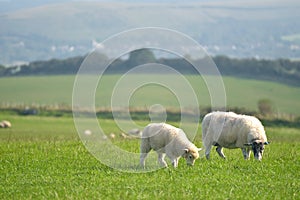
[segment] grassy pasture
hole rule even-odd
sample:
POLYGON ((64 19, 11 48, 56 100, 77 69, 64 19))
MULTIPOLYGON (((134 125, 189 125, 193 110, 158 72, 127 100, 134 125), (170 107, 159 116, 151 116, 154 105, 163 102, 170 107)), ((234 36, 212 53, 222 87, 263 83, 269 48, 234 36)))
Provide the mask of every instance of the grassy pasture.
MULTIPOLYGON (((47 105, 63 105, 70 106, 72 103, 72 97, 73 85, 75 76, 40 76, 36 77, 22 77, 0 78, 0 88, 1 92, 0 99, 0 104, 12 106, 17 105, 36 105, 40 106, 47 105)), ((300 105, 300 87, 294 87, 272 82, 247 79, 242 79, 230 77, 223 77, 227 101, 226 103, 228 107, 243 107, 249 110, 257 110, 257 102, 261 99, 269 99, 273 102, 275 112, 282 113, 299 115, 300 105)), ((124 102, 124 106, 147 107, 158 103, 167 107, 178 107, 180 104, 175 94, 166 88, 155 85, 147 85, 134 90, 129 101, 124 102)), ((115 87, 124 87, 121 85, 117 85, 120 75, 105 75, 98 86, 95 95, 96 106, 102 107, 106 107, 110 106, 112 96, 112 92, 115 87)), ((206 85, 200 77, 190 75, 185 76, 192 86, 199 101, 200 107, 210 106, 210 95, 206 85)), ((188 96, 180 81, 176 81, 176 75, 159 75, 162 79, 166 77, 167 79, 171 80, 174 87, 178 91, 184 96, 188 96)), ((144 79, 146 75, 138 75, 136 79, 144 79)), ((127 92, 126 87, 123 91, 127 92)), ((183 102, 188 105, 189 102, 183 102)))
MULTIPOLYGON (((62 118, 29 116, 25 117, 7 115, 0 113, 0 118, 10 120, 14 126, 10 129, 0 129, 0 199, 7 199, 299 199, 300 159, 300 137, 299 129, 284 127, 266 127, 269 139, 272 143, 266 148, 262 163, 254 160, 244 161, 240 150, 225 150, 224 152, 227 157, 226 161, 219 158, 214 150, 212 151, 211 160, 207 161, 203 157, 196 161, 195 166, 187 167, 181 158, 178 169, 169 168, 147 173, 125 173, 108 167, 102 164, 89 153, 79 139, 76 132, 72 118, 62 118)), ((106 133, 115 132, 117 136, 114 143, 129 151, 139 152, 139 140, 129 140, 123 139, 118 135, 119 130, 113 120, 101 120, 101 125, 106 133)), ((201 147, 201 135, 199 130, 194 142, 201 147)), ((146 124, 147 122, 141 120, 138 124, 146 124)))
MULTIPOLYGON (((299 199, 300 177, 300 133, 299 129, 286 127, 266 127, 267 135, 271 145, 267 146, 262 163, 254 160, 244 161, 240 150, 224 150, 227 161, 221 160, 213 150, 210 162, 201 157, 193 167, 186 166, 182 158, 177 169, 169 168, 147 173, 126 173, 107 167, 90 154, 80 140, 71 117, 51 117, 10 115, 0 111, 0 120, 5 119, 10 120, 14 126, 10 129, 0 129, 0 199, 299 199)), ((41 77, 16 77, 0 79, 0 104, 11 106, 17 105, 50 106, 57 105, 70 107, 72 100, 72 95, 74 76, 53 76, 41 77)), ((224 77, 228 107, 244 107, 251 110, 256 109, 256 104, 259 99, 267 98, 272 100, 278 112, 294 114, 298 115, 300 107, 300 88, 288 86, 271 82, 224 77)), ((165 88, 159 88, 156 84, 139 88, 132 94, 129 104, 142 107, 158 103, 168 107, 175 107, 179 105, 175 95, 165 88), (156 98, 158 93, 165 98, 156 98)), ((118 136, 111 142, 125 150, 139 153, 139 140, 133 139, 124 139, 119 135, 120 130, 113 120, 98 119, 106 134, 113 132, 118 136)), ((106 107, 110 105, 111 91, 120 77, 119 75, 106 75, 96 90, 96 105, 100 107, 106 107)), ((210 97, 203 80, 194 76, 187 76, 200 101, 200 106, 209 105, 210 97)), ((200 127, 194 141, 197 146, 202 147, 200 127)), ((149 122, 136 120, 137 125, 143 126, 149 122)), ((174 82, 175 87, 181 88, 178 82, 174 82)), ((178 125, 177 121, 172 124, 178 125)))

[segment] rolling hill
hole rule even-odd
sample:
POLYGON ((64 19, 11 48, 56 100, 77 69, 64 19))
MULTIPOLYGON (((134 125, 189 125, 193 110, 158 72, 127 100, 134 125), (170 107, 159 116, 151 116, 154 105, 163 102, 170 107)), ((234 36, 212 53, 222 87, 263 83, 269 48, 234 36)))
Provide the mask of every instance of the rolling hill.
MULTIPOLYGON (((67 75, 62 76, 36 76, 0 78, 0 89, 2 94, 0 97, 0 107, 17 107, 21 106, 38 107, 65 107, 70 108, 72 101, 72 94, 75 75, 67 75)), ((244 108, 251 111, 257 110, 257 104, 260 99, 269 99, 273 104, 275 113, 280 115, 283 114, 291 114, 299 116, 300 103, 300 87, 295 87, 268 81, 262 81, 224 76, 223 78, 227 100, 226 104, 228 108, 244 108)), ((130 100, 131 106, 144 108, 155 104, 159 104, 163 105, 167 108, 178 108, 179 105, 177 97, 168 88, 160 87, 154 84, 147 86, 141 87, 133 92, 130 100)), ((108 108, 111 104, 112 94, 114 87, 125 87, 121 85, 117 85, 121 75, 105 75, 99 85, 95 92, 96 107, 108 108)), ((201 77, 193 75, 186 75, 187 80, 189 81, 198 98, 201 108, 211 105, 209 92, 207 87, 201 77)), ((176 88, 181 88, 180 82, 174 82, 176 88)), ((169 80, 176 75, 166 75, 169 80)), ((150 75, 138 75, 139 79, 150 75)), ((158 75, 163 77, 164 75, 158 75)), ((127 91, 126 87, 124 91, 127 91)))
POLYGON ((299 14, 300 3, 294 0, 282 1, 275 0, 267 1, 223 1, 219 0, 210 2, 202 1, 189 1, 185 3, 172 3, 168 1, 149 3, 145 1, 119 2, 66 2, 55 4, 47 4, 0 14, 0 64, 8 64, 38 60, 45 60, 53 58, 63 58, 85 54, 91 51, 95 46, 94 45, 112 35, 128 29, 149 26, 169 28, 182 32, 190 36, 206 48, 209 53, 215 55, 224 54, 229 56, 238 57, 291 58, 300 58, 300 43, 298 35, 300 34, 299 14))

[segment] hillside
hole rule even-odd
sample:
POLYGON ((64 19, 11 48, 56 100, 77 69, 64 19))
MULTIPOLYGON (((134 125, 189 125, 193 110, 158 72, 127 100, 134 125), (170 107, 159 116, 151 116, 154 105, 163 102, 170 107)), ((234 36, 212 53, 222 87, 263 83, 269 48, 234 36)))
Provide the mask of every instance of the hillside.
POLYGON ((299 20, 300 15, 298 11, 300 7, 300 2, 295 0, 281 1, 277 0, 265 1, 225 1, 217 0, 210 2, 189 1, 185 3, 171 3, 167 1, 161 3, 157 2, 151 3, 133 1, 129 3, 113 2, 70 2, 58 4, 48 4, 35 7, 30 7, 13 12, 1 13, 0 18, 0 64, 8 64, 38 60, 45 60, 53 58, 63 58, 87 54, 94 48, 93 44, 100 42, 108 37, 121 31, 138 27, 152 26, 173 29, 187 34, 204 46, 210 54, 215 55, 222 54, 235 57, 285 58, 300 58, 300 42, 299 38, 300 30, 299 20))
MULTIPOLYGON (((35 107, 61 109, 70 108, 72 103, 72 93, 75 76, 71 75, 63 76, 37 76, 0 78, 0 89, 2 93, 0 96, 0 104, 1 108, 10 107, 26 107, 24 106, 35 107)), ((291 114, 299 116, 300 103, 300 88, 290 86, 268 81, 260 81, 248 79, 243 79, 224 76, 223 79, 226 92, 227 104, 228 109, 235 108, 245 109, 248 111, 257 111, 257 104, 260 99, 269 99, 273 103, 275 115, 291 114)), ((133 107, 144 108, 158 103, 168 108, 176 108, 179 106, 177 97, 167 89, 162 87, 158 87, 154 85, 147 87, 142 87, 133 93, 130 101, 133 107)), ((105 75, 98 89, 95 93, 96 106, 102 108, 108 108, 111 104, 111 93, 122 75, 105 75), (101 91, 100 88, 106 88, 101 91)), ((190 75, 186 75, 187 80, 190 82, 199 100, 201 109, 211 105, 210 96, 206 85, 199 76, 190 75)), ((180 82, 174 82, 177 88, 181 88, 180 82)), ((139 75, 140 78, 152 75, 139 75)), ((176 75, 170 75, 172 76, 176 79, 176 75)), ((169 74, 167 78, 171 79, 169 74)))

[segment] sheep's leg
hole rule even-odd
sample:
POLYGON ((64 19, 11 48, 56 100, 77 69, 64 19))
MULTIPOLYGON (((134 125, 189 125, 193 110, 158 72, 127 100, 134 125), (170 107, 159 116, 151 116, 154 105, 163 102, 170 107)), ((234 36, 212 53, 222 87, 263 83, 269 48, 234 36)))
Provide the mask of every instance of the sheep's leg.
POLYGON ((140 156, 140 164, 144 169, 145 167, 145 160, 149 152, 150 152, 151 148, 148 142, 143 140, 142 141, 140 151, 141 151, 140 156))
POLYGON ((172 160, 172 164, 175 169, 176 167, 177 169, 178 165, 179 158, 176 158, 172 160))
POLYGON ((220 157, 224 158, 225 159, 226 158, 223 152, 223 147, 221 146, 217 146, 216 150, 220 157))
POLYGON ((205 155, 207 160, 211 159, 210 158, 210 152, 212 147, 213 146, 209 145, 205 147, 205 155))
POLYGON ((165 158, 165 154, 163 153, 158 153, 158 161, 160 165, 164 167, 168 167, 166 162, 164 158, 165 158))
POLYGON ((145 167, 145 160, 148 154, 149 153, 141 153, 140 156, 140 164, 144 169, 145 167))
POLYGON ((250 158, 250 154, 251 152, 249 148, 242 148, 242 152, 245 160, 248 160, 250 158))

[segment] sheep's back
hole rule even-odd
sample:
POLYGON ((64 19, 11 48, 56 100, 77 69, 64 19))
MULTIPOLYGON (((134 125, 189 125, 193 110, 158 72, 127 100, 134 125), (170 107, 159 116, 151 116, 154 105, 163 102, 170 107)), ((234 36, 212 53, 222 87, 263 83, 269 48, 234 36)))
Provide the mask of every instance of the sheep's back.
POLYGON ((232 112, 213 112, 208 115, 209 123, 205 122, 204 121, 204 126, 207 126, 208 123, 208 127, 201 127, 207 129, 206 134, 203 139, 212 140, 222 146, 230 148, 230 147, 241 146, 255 139, 259 140, 266 141, 266 137, 265 134, 264 129, 260 121, 255 117, 244 115, 239 115, 232 112))
POLYGON ((150 144, 151 148, 152 148, 155 150, 157 150, 163 148, 168 144, 178 135, 179 131, 179 129, 167 124, 161 123, 152 123, 154 124, 149 124, 144 130, 142 134, 142 138, 148 140, 150 144))

